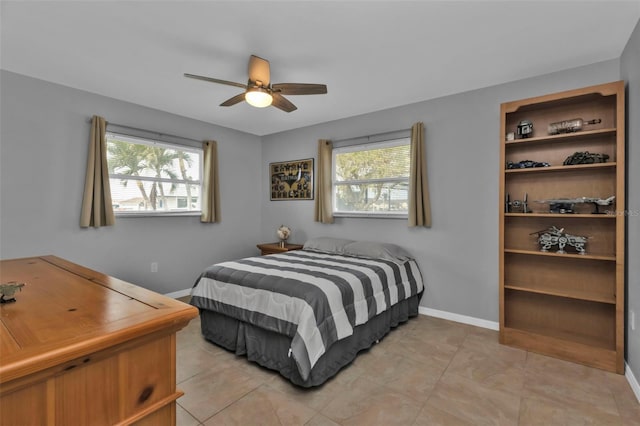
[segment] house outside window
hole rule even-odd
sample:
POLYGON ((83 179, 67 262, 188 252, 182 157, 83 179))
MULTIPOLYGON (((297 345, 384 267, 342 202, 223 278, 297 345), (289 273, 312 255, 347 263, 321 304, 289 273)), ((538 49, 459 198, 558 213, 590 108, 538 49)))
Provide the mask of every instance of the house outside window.
POLYGON ((410 139, 406 137, 389 140, 334 148, 332 161, 333 177, 333 210, 335 216, 359 216, 392 217, 406 218, 408 214, 408 193, 410 166, 410 139))
POLYGON ((106 133, 107 148, 107 159, 114 213, 119 216, 132 216, 197 214, 201 212, 200 202, 201 198, 201 180, 203 164, 203 154, 202 149, 110 132, 106 133))
MULTIPOLYGON (((178 197, 177 200, 177 207, 180 209, 186 209, 189 203, 189 201, 187 197, 178 197)), ((193 207, 197 204, 198 200, 198 197, 196 197, 192 196, 191 200, 192 206, 193 207)))

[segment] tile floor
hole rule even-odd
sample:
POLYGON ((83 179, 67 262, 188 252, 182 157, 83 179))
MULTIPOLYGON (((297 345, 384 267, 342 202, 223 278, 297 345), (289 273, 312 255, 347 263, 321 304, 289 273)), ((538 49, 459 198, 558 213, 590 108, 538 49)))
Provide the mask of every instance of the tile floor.
POLYGON ((296 387, 276 373, 259 366, 205 341, 201 336, 199 318, 178 333, 177 368, 178 387, 186 393, 178 400, 177 421, 179 426, 206 425, 541 425, 640 425, 640 406, 624 377, 575 364, 500 345, 497 332, 421 315, 395 330, 321 387, 309 390, 296 387))

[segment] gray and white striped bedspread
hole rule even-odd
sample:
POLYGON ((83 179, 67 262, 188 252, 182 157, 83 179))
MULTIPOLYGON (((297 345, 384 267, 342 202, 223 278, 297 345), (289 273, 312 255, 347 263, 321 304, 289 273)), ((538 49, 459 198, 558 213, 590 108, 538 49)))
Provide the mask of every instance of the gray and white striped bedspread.
POLYGON ((295 359, 301 377, 305 380, 318 359, 334 342, 352 335, 354 327, 363 323, 397 303, 423 291, 423 284, 421 274, 415 261, 411 260, 400 265, 387 260, 369 259, 300 250, 274 255, 254 257, 212 265, 201 276, 192 289, 191 304, 201 309, 212 310, 251 324, 292 337, 290 353, 295 359))

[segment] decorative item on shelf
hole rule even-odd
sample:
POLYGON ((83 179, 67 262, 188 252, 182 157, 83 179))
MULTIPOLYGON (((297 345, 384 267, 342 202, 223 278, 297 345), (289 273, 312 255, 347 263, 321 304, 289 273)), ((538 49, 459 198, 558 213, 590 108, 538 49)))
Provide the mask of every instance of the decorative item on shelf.
POLYGON ((551 213, 570 214, 575 213, 574 208, 574 204, 580 204, 589 203, 593 204, 595 209, 591 214, 602 214, 604 213, 599 211, 599 206, 608 206, 612 205, 615 199, 615 195, 605 199, 592 197, 581 197, 572 199, 564 198, 540 200, 536 200, 537 203, 544 203, 549 204, 550 208, 549 212, 551 213))
POLYGON ((557 122, 551 123, 548 126, 548 134, 552 135, 577 132, 583 130, 585 125, 592 125, 601 123, 603 121, 600 119, 596 119, 585 121, 581 118, 574 118, 576 119, 565 120, 557 122))
POLYGON ((278 245, 282 248, 286 247, 286 242, 289 237, 291 233, 291 229, 284 225, 282 225, 278 228, 277 233, 277 235, 280 241, 278 245))
POLYGON ((508 169, 534 168, 543 167, 549 167, 550 165, 549 163, 545 162, 537 162, 530 160, 524 160, 517 163, 516 163, 509 161, 507 162, 506 167, 508 169))
POLYGON ((17 291, 22 289, 26 285, 23 283, 12 282, 0 284, 0 304, 15 302, 16 300, 14 296, 17 291))
POLYGON ((593 164, 596 163, 605 163, 609 159, 609 155, 605 154, 597 154, 586 151, 584 152, 577 152, 567 157, 563 163, 563 165, 593 164))
POLYGON ((574 208, 574 203, 565 202, 559 201, 549 201, 549 212, 556 214, 571 214, 575 213, 574 208))
POLYGON ((507 192, 505 204, 505 213, 532 213, 528 208, 528 194, 525 192, 523 200, 516 200, 510 201, 510 196, 507 192))
POLYGON ((527 120, 521 120, 517 126, 517 131, 516 133, 519 139, 528 138, 532 137, 533 135, 533 124, 531 121, 527 120))
POLYGON ((507 141, 511 141, 515 140, 515 133, 513 132, 508 132, 506 135, 506 139, 507 141))
POLYGON ((566 254, 565 248, 566 246, 573 247, 577 253, 582 255, 586 254, 585 245, 589 237, 572 235, 564 232, 564 228, 559 228, 552 226, 547 229, 531 233, 530 235, 538 235, 538 243, 542 252, 548 252, 551 247, 558 246, 556 253, 562 254, 566 254))

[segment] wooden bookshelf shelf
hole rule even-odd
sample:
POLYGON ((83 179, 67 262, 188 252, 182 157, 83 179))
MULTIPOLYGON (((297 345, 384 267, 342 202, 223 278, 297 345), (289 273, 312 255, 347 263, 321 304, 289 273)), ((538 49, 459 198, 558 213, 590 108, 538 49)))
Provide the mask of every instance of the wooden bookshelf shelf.
POLYGON ((625 85, 623 81, 610 83, 505 103, 501 104, 500 214, 499 241, 500 339, 501 343, 624 374, 625 216, 618 214, 595 214, 594 203, 572 203, 570 214, 549 213, 548 199, 615 198, 612 206, 597 206, 600 212, 625 210, 625 85), (580 254, 570 247, 564 248, 568 253, 557 253, 558 243, 546 252, 540 251, 539 234, 554 226, 570 235, 586 237, 585 254, 580 254), (577 132, 555 135, 547 135, 548 124, 575 118, 586 120, 600 119, 597 123, 577 132), (563 166, 566 159, 580 152, 605 155, 608 162, 563 166), (515 132, 519 123, 525 120, 533 123, 532 137, 505 141, 507 133, 515 132), (505 169, 507 162, 517 163, 522 161, 547 162, 549 167, 517 169, 505 169), (522 213, 522 205, 513 201, 526 199, 530 213, 522 213))
POLYGON ((554 340, 571 343, 593 348, 604 349, 612 355, 616 352, 612 350, 610 342, 600 339, 571 332, 565 332, 549 327, 539 327, 522 325, 518 325, 518 327, 514 327, 514 329, 519 329, 531 334, 539 336, 538 338, 550 338, 554 340))
POLYGON ((565 172, 574 171, 578 169, 616 168, 617 164, 614 162, 608 162, 606 163, 600 163, 579 165, 559 166, 537 167, 533 168, 511 169, 506 169, 505 173, 509 174, 532 173, 565 172))
POLYGON ((504 249, 504 253, 511 253, 528 255, 535 256, 541 256, 562 257, 578 259, 589 260, 616 261, 616 256, 599 255, 567 253, 563 254, 554 252, 547 252, 528 250, 508 249, 504 249))
POLYGON ((523 139, 518 139, 509 141, 505 141, 505 145, 528 144, 526 145, 541 143, 547 143, 551 142, 556 143, 566 141, 572 141, 576 139, 581 139, 598 138, 604 136, 616 134, 616 128, 607 128, 605 129, 601 129, 554 135, 543 136, 523 139))
POLYGON ((504 216, 507 217, 529 217, 546 218, 579 219, 616 219, 616 215, 610 214, 570 214, 548 213, 505 213, 504 216))
POLYGON ((542 294, 553 296, 569 298, 608 304, 615 304, 616 302, 615 295, 607 296, 584 291, 581 292, 577 291, 565 291, 559 290, 553 283, 548 284, 550 285, 537 288, 517 285, 509 285, 505 284, 505 289, 542 294))

